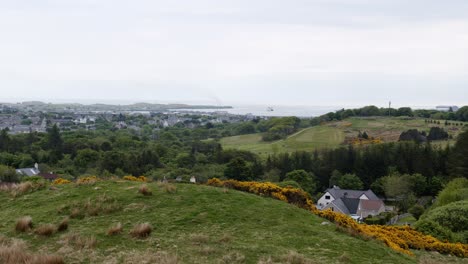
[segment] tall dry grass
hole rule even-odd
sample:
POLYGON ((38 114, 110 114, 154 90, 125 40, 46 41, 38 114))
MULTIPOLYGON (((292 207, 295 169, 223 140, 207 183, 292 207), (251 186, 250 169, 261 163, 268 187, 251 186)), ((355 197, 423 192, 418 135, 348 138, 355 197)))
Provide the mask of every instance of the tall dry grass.
POLYGON ((304 256, 294 251, 289 251, 288 253, 281 256, 277 259, 273 259, 272 257, 265 258, 265 257, 259 260, 257 264, 275 264, 279 263, 284 264, 314 264, 313 260, 308 259, 304 256))
POLYGON ((95 237, 93 236, 88 237, 82 236, 77 233, 70 233, 63 236, 61 241, 64 245, 72 247, 79 250, 84 249, 93 249, 97 246, 97 241, 95 237))
POLYGON ((220 263, 227 264, 241 264, 245 263, 245 256, 242 254, 238 252, 230 252, 224 255, 223 256, 220 262, 220 263))
POLYGON ((22 241, 16 240, 10 240, 4 237, 0 239, 0 263, 5 264, 61 264, 65 263, 62 257, 58 256, 48 255, 41 255, 29 253, 27 250, 26 244, 22 241))
POLYGON ((15 230, 18 232, 27 232, 33 228, 33 224, 32 219, 30 216, 24 216, 16 221, 16 223, 15 230))
POLYGON ((67 217, 63 219, 59 224, 57 228, 58 233, 59 232, 62 232, 68 230, 69 224, 69 218, 67 217))
POLYGON ((177 191, 177 187, 173 184, 165 182, 161 182, 157 183, 157 186, 162 189, 167 193, 176 193, 177 191))
POLYGON ((48 237, 53 235, 57 230, 57 228, 52 224, 45 224, 38 227, 34 230, 34 233, 38 235, 48 237))
POLYGON ((113 226, 108 229, 107 234, 110 236, 121 234, 123 231, 123 227, 121 223, 120 222, 118 223, 117 224, 113 226))
POLYGON ((190 241, 194 244, 197 245, 201 245, 205 244, 209 242, 209 236, 204 234, 198 233, 196 234, 191 234, 189 237, 190 241))
POLYGON ((33 189, 34 191, 34 184, 31 182, 24 182, 17 185, 13 188, 11 190, 11 192, 10 192, 13 197, 17 197, 23 195, 32 191, 33 189))
POLYGON ((139 193, 145 196, 150 196, 152 195, 152 191, 149 189, 147 185, 141 185, 138 190, 138 194, 139 193))
POLYGON ((152 226, 148 223, 139 223, 141 224, 136 224, 132 230, 130 231, 130 235, 135 238, 145 238, 149 236, 152 232, 152 226))
POLYGON ((75 219, 81 219, 87 216, 96 216, 106 214, 110 214, 114 212, 118 211, 122 209, 122 205, 116 199, 105 194, 104 194, 94 198, 89 198, 82 202, 73 202, 69 204, 60 206, 57 211, 61 214, 68 214, 70 218, 75 219))
POLYGON ((148 250, 143 252, 139 251, 127 252, 122 252, 123 256, 123 263, 128 264, 151 264, 155 263, 160 264, 176 264, 181 263, 178 256, 165 252, 155 252, 152 250, 148 250))

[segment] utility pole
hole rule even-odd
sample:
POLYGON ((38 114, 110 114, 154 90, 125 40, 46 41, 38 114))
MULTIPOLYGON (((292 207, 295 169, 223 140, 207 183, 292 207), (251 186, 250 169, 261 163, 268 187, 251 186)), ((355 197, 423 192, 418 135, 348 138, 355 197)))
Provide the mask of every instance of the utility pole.
POLYGON ((389 101, 389 107, 388 112, 390 118, 391 112, 391 101, 389 101))

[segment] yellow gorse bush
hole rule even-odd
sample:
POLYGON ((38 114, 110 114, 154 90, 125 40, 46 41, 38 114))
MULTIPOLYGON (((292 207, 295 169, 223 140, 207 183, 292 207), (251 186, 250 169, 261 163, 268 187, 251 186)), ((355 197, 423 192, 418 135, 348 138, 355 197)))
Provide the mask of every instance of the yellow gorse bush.
POLYGON ((394 250, 409 255, 414 255, 409 249, 436 251, 443 254, 450 254, 462 257, 468 257, 468 245, 459 243, 453 243, 443 242, 431 236, 419 232, 408 226, 388 226, 360 224, 347 215, 328 210, 320 211, 313 204, 309 194, 297 188, 286 187, 284 188, 272 183, 268 182, 263 183, 259 182, 242 182, 234 180, 229 180, 223 181, 216 178, 208 180, 207 184, 212 186, 229 188, 252 193, 262 196, 267 196, 296 205, 332 222, 341 227, 353 230, 355 233, 381 241, 394 250))
POLYGON ((78 184, 92 184, 98 181, 99 179, 98 180, 97 176, 86 176, 88 177, 83 177, 79 178, 76 182, 78 184))
POLYGON ((71 183, 71 181, 61 178, 58 178, 54 180, 53 183, 54 185, 58 185, 67 184, 71 183))
POLYGON ((261 196, 272 197, 276 199, 284 201, 298 206, 298 207, 310 210, 314 207, 309 194, 303 190, 291 187, 281 187, 275 184, 268 182, 242 182, 234 180, 230 180, 222 181, 216 178, 208 180, 207 184, 213 186, 230 188, 242 191, 253 193, 261 196))
POLYGON ((124 176, 123 179, 126 180, 130 181, 143 182, 147 182, 148 180, 145 176, 141 176, 137 177, 133 176, 124 176))
POLYGON ((354 145, 363 145, 376 144, 380 144, 384 142, 381 138, 372 138, 368 139, 358 138, 354 138, 351 140, 351 144, 354 145))

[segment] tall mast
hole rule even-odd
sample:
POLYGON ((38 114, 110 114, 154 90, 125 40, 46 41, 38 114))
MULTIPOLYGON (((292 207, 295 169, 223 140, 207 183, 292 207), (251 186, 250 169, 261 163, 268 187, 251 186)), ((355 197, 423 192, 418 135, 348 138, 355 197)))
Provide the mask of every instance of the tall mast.
POLYGON ((391 114, 391 101, 389 101, 389 106, 388 113, 390 117, 391 114))

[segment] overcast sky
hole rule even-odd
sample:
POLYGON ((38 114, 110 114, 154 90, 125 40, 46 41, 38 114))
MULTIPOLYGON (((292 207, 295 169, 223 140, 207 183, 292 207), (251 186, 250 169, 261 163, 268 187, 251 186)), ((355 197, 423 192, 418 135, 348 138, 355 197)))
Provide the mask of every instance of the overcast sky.
POLYGON ((268 104, 349 105, 370 104, 383 105, 390 100, 400 105, 468 104, 468 0, 193 0, 20 0, 0 1, 0 101, 25 100, 33 99, 51 101, 70 100, 91 101, 102 100, 166 102, 198 102, 224 104, 268 104))

